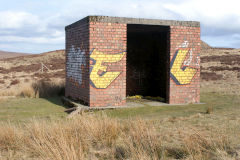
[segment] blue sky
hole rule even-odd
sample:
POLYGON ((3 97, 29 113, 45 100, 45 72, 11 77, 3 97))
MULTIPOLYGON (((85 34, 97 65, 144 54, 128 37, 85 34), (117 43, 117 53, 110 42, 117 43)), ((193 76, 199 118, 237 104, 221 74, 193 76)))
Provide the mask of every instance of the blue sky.
POLYGON ((186 20, 201 21, 201 38, 209 44, 216 47, 227 47, 240 48, 240 12, 239 8, 240 4, 239 0, 155 0, 123 0, 119 1, 109 0, 30 0, 0 0, 0 50, 21 52, 30 53, 40 53, 42 52, 65 48, 65 34, 64 27, 88 15, 97 15, 118 16, 142 18, 170 19, 175 20, 186 20))

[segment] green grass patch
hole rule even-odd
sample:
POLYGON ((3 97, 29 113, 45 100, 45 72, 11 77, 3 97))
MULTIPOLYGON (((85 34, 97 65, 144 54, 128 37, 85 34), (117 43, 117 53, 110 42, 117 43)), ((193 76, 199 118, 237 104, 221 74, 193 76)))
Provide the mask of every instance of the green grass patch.
POLYGON ((176 117, 189 116, 193 114, 200 113, 205 114, 207 110, 208 106, 213 108, 213 114, 224 114, 229 113, 233 114, 235 113, 239 113, 240 108, 239 101, 240 103, 240 98, 239 96, 227 95, 223 95, 216 93, 206 93, 201 95, 201 102, 205 104, 194 104, 182 105, 160 106, 148 106, 136 108, 126 108, 122 109, 110 110, 102 111, 104 112, 111 117, 126 118, 132 117, 151 118, 155 118, 176 117))
MULTIPOLYGON (((94 113, 98 114, 105 113, 109 116, 115 118, 119 118, 123 119, 141 117, 139 118, 154 119, 158 119, 170 117, 183 117, 188 116, 199 113, 206 114, 207 108, 211 107, 213 110, 212 114, 233 115, 238 115, 240 112, 240 107, 239 103, 240 101, 240 96, 228 95, 223 95, 216 93, 205 93, 201 95, 201 102, 205 104, 174 105, 168 106, 150 106, 130 108, 117 109, 111 110, 97 111, 94 113)), ((12 122, 21 121, 27 121, 33 118, 39 118, 48 119, 55 118, 53 119, 66 117, 67 114, 64 111, 65 109, 61 102, 60 97, 52 97, 47 99, 41 98, 18 98, 10 99, 0 102, 0 121, 14 121, 12 122)))
POLYGON ((59 97, 52 97, 47 99, 39 98, 19 98, 9 99, 4 101, 0 103, 0 121, 10 121, 14 122, 19 121, 26 121, 32 118, 45 118, 43 119, 52 118, 59 118, 64 117, 67 115, 64 111, 65 109, 61 103, 61 101, 59 97))

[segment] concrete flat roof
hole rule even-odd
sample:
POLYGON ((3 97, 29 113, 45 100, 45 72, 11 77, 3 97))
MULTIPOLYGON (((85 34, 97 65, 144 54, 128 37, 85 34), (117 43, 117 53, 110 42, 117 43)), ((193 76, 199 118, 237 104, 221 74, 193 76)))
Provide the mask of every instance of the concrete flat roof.
POLYGON ((135 18, 119 17, 101 16, 88 16, 76 22, 65 27, 65 29, 73 28, 74 27, 80 25, 78 24, 93 22, 99 22, 112 23, 131 24, 136 24, 149 25, 153 25, 172 26, 179 26, 196 27, 200 27, 200 22, 196 21, 185 21, 169 20, 151 19, 139 18, 135 18))

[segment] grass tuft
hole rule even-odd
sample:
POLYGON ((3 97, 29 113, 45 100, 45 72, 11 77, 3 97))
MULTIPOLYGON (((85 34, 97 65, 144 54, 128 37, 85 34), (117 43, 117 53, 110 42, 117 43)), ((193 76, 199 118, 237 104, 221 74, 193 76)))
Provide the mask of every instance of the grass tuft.
POLYGON ((59 95, 64 95, 64 93, 65 85, 63 81, 58 82, 58 83, 56 82, 41 80, 38 81, 32 84, 32 87, 35 93, 36 97, 42 98, 47 97, 59 95))
POLYGON ((206 110, 206 114, 212 114, 213 112, 213 107, 212 106, 208 106, 206 110))

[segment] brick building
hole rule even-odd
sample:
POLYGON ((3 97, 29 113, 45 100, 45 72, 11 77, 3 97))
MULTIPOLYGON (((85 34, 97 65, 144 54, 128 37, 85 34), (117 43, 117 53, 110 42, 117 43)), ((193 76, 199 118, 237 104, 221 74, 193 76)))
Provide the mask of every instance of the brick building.
POLYGON ((91 107, 120 106, 126 104, 126 96, 136 95, 153 96, 159 96, 165 99, 166 103, 174 104, 189 103, 199 103, 200 99, 200 23, 192 21, 179 21, 115 17, 99 16, 88 16, 66 27, 66 91, 65 96, 82 102, 91 107))

